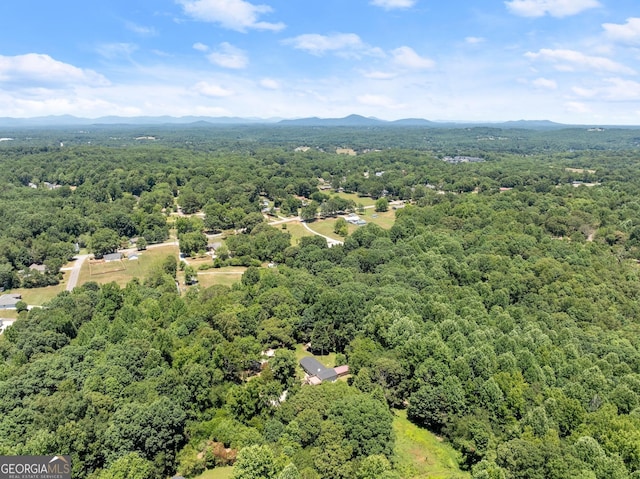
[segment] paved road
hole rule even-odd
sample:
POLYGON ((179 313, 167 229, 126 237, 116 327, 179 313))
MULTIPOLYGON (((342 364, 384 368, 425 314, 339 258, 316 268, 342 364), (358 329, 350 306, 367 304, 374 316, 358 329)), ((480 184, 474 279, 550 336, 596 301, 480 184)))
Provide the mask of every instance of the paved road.
POLYGON ((71 269, 71 272, 67 283, 66 290, 71 292, 75 287, 79 279, 80 271, 83 264, 86 259, 92 255, 84 254, 86 255, 80 255, 76 256, 76 259, 74 265, 71 269))
POLYGON ((326 239, 328 243, 329 247, 336 245, 341 245, 344 243, 343 242, 321 234, 314 230, 310 228, 306 222, 302 222, 302 224, 307 230, 316 235, 326 239))

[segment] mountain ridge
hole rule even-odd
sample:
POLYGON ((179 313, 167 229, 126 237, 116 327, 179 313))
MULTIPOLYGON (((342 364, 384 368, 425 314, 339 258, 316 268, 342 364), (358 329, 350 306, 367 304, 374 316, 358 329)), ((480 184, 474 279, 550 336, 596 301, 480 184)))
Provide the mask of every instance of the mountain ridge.
MULTIPOLYGON (((197 116, 139 116, 135 117, 107 116, 92 119, 67 115, 56 115, 26 118, 0 117, 0 128, 29 128, 87 126, 85 127, 114 126, 175 125, 204 127, 209 126, 240 125, 261 125, 315 127, 416 127, 439 128, 455 128, 474 127, 538 129, 538 130, 598 126, 604 125, 575 125, 559 123, 548 120, 511 120, 502 122, 460 121, 436 121, 420 118, 409 118, 393 120, 386 120, 354 114, 339 118, 329 118, 313 117, 286 119, 278 118, 251 118, 228 116, 219 117, 197 116)), ((629 125, 619 125, 618 127, 635 128, 629 125)))

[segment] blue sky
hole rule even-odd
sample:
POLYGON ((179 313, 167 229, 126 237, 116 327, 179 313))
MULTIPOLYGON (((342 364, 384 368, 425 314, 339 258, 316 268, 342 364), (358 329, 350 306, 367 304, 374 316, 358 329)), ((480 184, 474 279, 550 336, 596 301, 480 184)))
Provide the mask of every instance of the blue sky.
POLYGON ((435 120, 496 121, 524 119, 547 119, 559 122, 589 124, 640 124, 640 5, 637 0, 110 0, 106 2, 23 0, 3 4, 0 34, 0 116, 27 117, 68 114, 93 118, 109 115, 235 116, 268 118, 341 117, 353 113, 390 120, 413 117, 435 120))

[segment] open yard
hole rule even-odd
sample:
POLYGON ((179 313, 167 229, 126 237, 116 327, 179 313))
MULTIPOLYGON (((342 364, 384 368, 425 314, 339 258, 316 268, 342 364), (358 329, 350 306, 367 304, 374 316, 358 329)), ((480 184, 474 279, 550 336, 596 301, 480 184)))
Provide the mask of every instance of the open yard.
POLYGON ((322 364, 328 368, 332 368, 336 366, 335 362, 336 354, 334 353, 329 353, 325 355, 315 355, 309 352, 304 349, 304 345, 298 344, 295 349, 296 359, 298 362, 304 357, 314 357, 322 364))
POLYGON ((214 469, 207 470, 203 473, 193 479, 228 479, 232 477, 233 469, 232 465, 227 467, 218 467, 214 469))
MULTIPOLYGON (((293 222, 283 223, 286 225, 286 229, 282 229, 282 231, 286 231, 290 233, 292 238, 292 245, 296 246, 299 242, 301 237, 308 236, 313 236, 313 234, 306 229, 303 225, 296 221, 297 222, 293 222)), ((281 229, 283 225, 276 225, 275 228, 281 229)))
POLYGON ((239 282, 243 274, 247 268, 243 267, 226 267, 222 268, 209 269, 204 271, 197 271, 198 281, 199 288, 206 288, 215 285, 231 286, 235 283, 239 282))
POLYGON ((356 205, 361 204, 366 207, 367 206, 371 206, 375 204, 375 200, 372 198, 367 196, 363 197, 358 196, 358 194, 354 193, 335 193, 331 192, 331 194, 335 194, 335 195, 345 199, 352 200, 354 201, 356 205))
POLYGON ((175 245, 164 245, 138 252, 140 259, 131 261, 126 259, 109 263, 91 264, 87 261, 83 264, 78 284, 79 286, 87 282, 92 281, 102 284, 111 282, 115 282, 121 286, 124 286, 135 277, 141 280, 147 277, 155 267, 159 266, 168 255, 173 255, 177 262, 178 254, 178 247, 175 245))
POLYGON ((396 444, 395 451, 397 462, 397 468, 402 478, 411 479, 468 479, 471 475, 460 470, 458 464, 459 453, 432 433, 417 426, 408 420, 406 410, 393 410, 394 415, 393 426, 396 437, 396 444))
POLYGON ((14 294, 18 294, 22 295, 22 300, 29 305, 34 305, 41 306, 51 300, 61 292, 65 290, 66 282, 70 274, 68 271, 64 273, 63 279, 59 285, 37 288, 21 288, 8 291, 14 294))

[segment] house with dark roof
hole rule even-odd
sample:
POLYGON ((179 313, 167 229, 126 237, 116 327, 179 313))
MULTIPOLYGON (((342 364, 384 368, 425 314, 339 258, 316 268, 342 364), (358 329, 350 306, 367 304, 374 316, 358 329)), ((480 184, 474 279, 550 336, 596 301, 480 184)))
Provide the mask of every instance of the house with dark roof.
POLYGON ((316 385, 326 381, 332 382, 337 380, 337 378, 348 374, 348 365, 339 366, 335 368, 328 368, 323 365, 314 357, 303 357, 300 361, 300 365, 306 373, 306 382, 312 385, 316 385))

